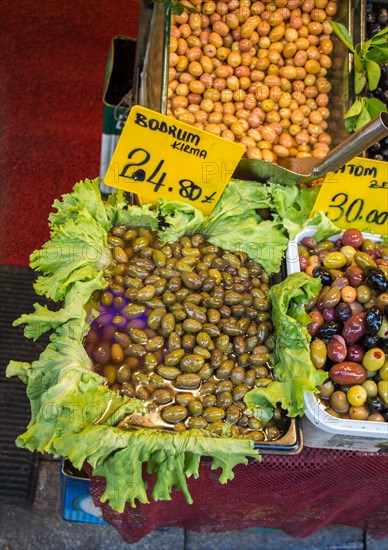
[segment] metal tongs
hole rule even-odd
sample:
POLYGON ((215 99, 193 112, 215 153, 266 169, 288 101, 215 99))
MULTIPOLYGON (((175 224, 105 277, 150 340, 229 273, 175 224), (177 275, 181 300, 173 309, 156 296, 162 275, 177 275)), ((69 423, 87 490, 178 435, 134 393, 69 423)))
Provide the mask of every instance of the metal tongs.
POLYGON ((342 166, 368 148, 388 135, 388 113, 382 112, 355 133, 351 135, 330 152, 324 159, 308 158, 293 158, 279 159, 277 165, 266 161, 250 159, 242 159, 239 163, 233 177, 249 180, 287 185, 295 185, 308 182, 323 177, 326 173, 338 171, 342 166))

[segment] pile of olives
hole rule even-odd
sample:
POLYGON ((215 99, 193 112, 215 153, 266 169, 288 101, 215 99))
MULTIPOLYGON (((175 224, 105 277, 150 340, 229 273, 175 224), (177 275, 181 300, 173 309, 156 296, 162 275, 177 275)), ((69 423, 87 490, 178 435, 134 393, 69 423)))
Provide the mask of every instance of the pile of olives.
POLYGON ((328 378, 320 388, 320 397, 328 413, 341 418, 383 422, 388 420, 388 319, 388 246, 364 237, 358 229, 347 229, 338 240, 317 242, 312 236, 302 239, 299 245, 299 261, 301 270, 313 277, 320 277, 323 286, 320 293, 306 308, 313 321, 307 327, 312 338, 310 347, 311 359, 317 369, 322 369, 328 373, 328 378))
POLYGON ((274 419, 264 427, 258 419, 247 415, 243 396, 253 387, 266 387, 271 381, 270 353, 273 348, 272 340, 271 305, 267 294, 270 288, 268 276, 258 263, 249 259, 244 252, 230 253, 206 241, 203 235, 186 236, 171 244, 162 243, 149 228, 132 228, 116 226, 107 234, 113 260, 105 275, 109 286, 93 295, 99 306, 99 315, 93 322, 84 344, 96 371, 105 377, 107 386, 123 395, 143 400, 155 427, 180 431, 192 428, 206 429, 220 435, 247 436, 256 441, 273 440, 282 435, 284 421, 280 409, 275 411, 274 419))

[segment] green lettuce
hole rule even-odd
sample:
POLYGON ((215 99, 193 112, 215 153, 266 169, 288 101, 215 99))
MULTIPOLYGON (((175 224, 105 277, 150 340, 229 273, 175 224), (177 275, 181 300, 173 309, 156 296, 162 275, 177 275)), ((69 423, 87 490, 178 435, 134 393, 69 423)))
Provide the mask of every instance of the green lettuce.
POLYGON ((305 326, 311 321, 307 314, 303 314, 304 306, 314 297, 318 295, 321 287, 320 279, 310 277, 303 273, 294 273, 287 277, 284 281, 270 289, 269 294, 272 304, 272 320, 275 328, 274 371, 274 380, 265 388, 255 388, 246 394, 245 401, 250 410, 265 423, 272 417, 274 408, 279 404, 287 411, 288 416, 293 417, 304 414, 304 391, 317 392, 317 386, 323 383, 328 374, 315 368, 310 357, 310 345, 311 338, 305 326))
MULTIPOLYGON (((31 267, 42 272, 35 285, 37 292, 57 301, 62 300, 62 307, 54 310, 36 303, 32 313, 22 315, 13 325, 25 325, 25 336, 35 340, 50 330, 50 343, 33 363, 11 361, 7 368, 7 376, 19 376, 27 386, 27 395, 31 404, 31 419, 25 432, 18 437, 16 444, 24 448, 66 457, 79 469, 87 461, 94 469, 95 475, 105 475, 108 487, 102 499, 107 500, 114 509, 123 510, 127 500, 133 507, 138 502, 148 502, 147 486, 142 473, 142 465, 146 463, 148 471, 155 475, 153 499, 169 499, 173 486, 183 492, 190 503, 191 497, 185 479, 192 475, 197 477, 201 456, 210 457, 213 469, 220 469, 220 483, 233 478, 233 469, 236 464, 247 463, 248 458, 261 458, 250 438, 230 438, 196 430, 189 430, 182 434, 130 426, 131 414, 142 414, 146 411, 142 401, 121 396, 107 388, 105 378, 94 372, 92 363, 84 348, 83 342, 97 313, 92 297, 94 291, 105 288, 107 282, 104 275, 112 260, 107 241, 107 233, 113 223, 124 225, 146 225, 157 228, 161 214, 148 206, 129 206, 123 194, 117 193, 104 202, 98 194, 98 180, 77 183, 72 194, 64 195, 61 201, 55 201, 56 212, 50 216, 51 240, 31 255, 31 267), (116 426, 124 418, 126 429, 116 426)), ((161 206, 167 218, 174 212, 166 204, 161 206)), ((190 217, 190 207, 178 205, 190 217)), ((204 217, 194 212, 194 218, 203 223, 204 217)), ((183 219, 181 212, 176 218, 183 219)))
POLYGON ((158 201, 158 208, 162 221, 159 231, 160 238, 168 242, 173 242, 177 240, 185 234, 189 234, 190 235, 198 232, 205 219, 201 211, 197 209, 193 206, 179 201, 168 201, 162 198, 158 201))

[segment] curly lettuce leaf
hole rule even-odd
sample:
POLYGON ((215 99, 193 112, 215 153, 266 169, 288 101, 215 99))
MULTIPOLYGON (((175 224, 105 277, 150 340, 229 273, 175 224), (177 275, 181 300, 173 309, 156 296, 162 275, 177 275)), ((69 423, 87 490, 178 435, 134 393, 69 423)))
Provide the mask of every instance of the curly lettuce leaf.
POLYGON ((334 235, 339 234, 342 230, 338 227, 321 211, 318 211, 314 213, 313 217, 307 220, 305 226, 316 226, 316 231, 314 235, 317 241, 325 240, 334 235))
POLYGON ((71 192, 62 196, 62 200, 56 199, 52 206, 58 211, 49 215, 49 222, 52 228, 61 225, 69 219, 77 219, 81 211, 86 213, 103 227, 107 232, 111 225, 111 221, 108 216, 99 190, 99 184, 102 178, 97 178, 93 180, 87 179, 76 184, 71 192))
POLYGON ((245 401, 247 405, 263 422, 267 422, 272 416, 274 408, 280 403, 290 417, 295 417, 304 413, 304 390, 316 393, 318 385, 322 384, 327 375, 323 372, 316 369, 311 361, 309 345, 311 338, 305 326, 308 322, 307 317, 302 317, 298 307, 308 303, 312 297, 317 296, 321 287, 320 278, 312 278, 303 273, 293 273, 281 283, 270 288, 269 294, 272 304, 272 320, 275 328, 274 373, 274 380, 265 388, 255 388, 246 394, 245 401))
POLYGON ((200 430, 191 430, 181 433, 158 432, 154 430, 142 429, 124 433, 123 437, 127 439, 128 444, 120 450, 109 455, 106 460, 98 462, 94 470, 94 475, 106 477, 107 483, 106 490, 101 499, 102 503, 108 501, 111 507, 122 512, 127 501, 132 506, 136 506, 136 500, 142 503, 148 503, 146 488, 142 475, 142 465, 147 462, 147 471, 157 476, 152 493, 153 500, 171 500, 171 491, 174 486, 184 494, 188 502, 192 504, 192 499, 185 479, 191 475, 197 478, 200 460, 202 456, 212 457, 212 469, 221 468, 220 482, 224 483, 234 478, 233 469, 237 464, 246 464, 249 457, 258 459, 258 453, 253 448, 253 442, 244 438, 225 438, 200 430))
POLYGON ((63 299, 73 283, 80 281, 89 281, 95 279, 101 270, 108 266, 111 262, 111 253, 107 245, 107 232, 98 222, 84 217, 80 214, 77 219, 69 219, 60 225, 53 227, 50 241, 44 244, 41 250, 37 250, 30 255, 30 266, 34 269, 43 273, 37 280, 34 286, 36 292, 56 301, 63 299))
POLYGON ((127 207, 120 210, 118 210, 115 222, 117 225, 130 226, 148 226, 152 228, 150 229, 156 230, 159 224, 158 213, 157 211, 153 209, 151 205, 147 205, 139 206, 134 205, 132 206, 128 205, 127 207))
POLYGON ((158 203, 158 210, 163 221, 158 233, 161 239, 170 242, 176 241, 185 234, 192 234, 196 233, 204 222, 205 219, 201 211, 197 209, 193 206, 179 201, 168 201, 162 198, 158 203))
MULTIPOLYGON (((86 311, 84 306, 88 301, 94 291, 105 287, 107 282, 104 278, 103 272, 100 272, 95 278, 84 283, 78 282, 74 283, 65 298, 64 305, 61 309, 52 311, 47 306, 43 306, 38 303, 34 303, 35 312, 28 314, 22 314, 21 317, 13 322, 13 326, 26 325, 24 332, 25 337, 35 341, 44 333, 54 329, 55 330, 71 321, 72 323, 72 333, 73 337, 83 338, 89 330, 89 324, 86 323, 86 311)), ((89 322, 92 320, 89 311, 89 322)))

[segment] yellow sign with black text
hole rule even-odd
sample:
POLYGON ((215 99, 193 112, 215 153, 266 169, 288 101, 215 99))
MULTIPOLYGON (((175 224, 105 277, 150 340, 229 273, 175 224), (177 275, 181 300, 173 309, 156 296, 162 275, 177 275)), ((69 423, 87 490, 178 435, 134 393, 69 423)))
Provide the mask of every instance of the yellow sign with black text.
POLYGON ((312 212, 323 211, 335 225, 341 228, 345 229, 350 227, 383 235, 388 235, 388 162, 357 157, 337 171, 328 173, 322 185, 312 212))
POLYGON ((104 179, 107 185, 137 194, 141 203, 156 203, 159 198, 181 201, 193 205, 207 215, 211 213, 233 173, 244 151, 243 146, 141 106, 134 106, 131 110, 104 179))

